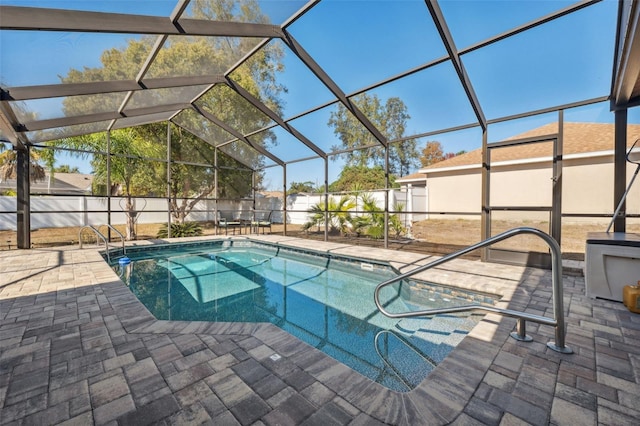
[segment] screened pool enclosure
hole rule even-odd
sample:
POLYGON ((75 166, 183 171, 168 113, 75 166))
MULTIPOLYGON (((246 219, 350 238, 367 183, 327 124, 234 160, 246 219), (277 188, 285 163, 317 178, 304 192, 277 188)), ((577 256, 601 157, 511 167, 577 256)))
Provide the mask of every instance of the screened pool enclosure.
MULTIPOLYGON (((340 200, 347 196, 354 216, 367 214, 363 197, 375 198, 383 242, 405 234, 415 220, 468 219, 479 223, 475 242, 500 232, 504 223, 534 223, 560 242, 567 223, 592 222, 603 231, 624 194, 630 175, 624 154, 633 141, 627 129, 640 123, 638 111, 640 59, 639 8, 635 1, 549 1, 539 2, 449 1, 271 1, 267 0, 49 1, 2 0, 0 7, 0 231, 9 248, 31 248, 33 233, 41 229, 126 224, 134 239, 136 224, 163 223, 171 237, 171 223, 194 222, 216 226, 232 223, 248 224, 239 231, 262 232, 251 224, 280 224, 277 233, 309 220, 312 211, 320 215, 317 231, 329 240, 331 220, 346 208, 340 200), (462 193, 437 194, 425 177, 434 141, 443 148, 442 159, 478 150, 477 179, 465 185, 478 199, 466 205, 462 193), (591 164, 606 190, 578 192, 562 179, 570 159, 591 164), (522 187, 512 195, 500 184, 499 168, 528 163, 535 164, 540 186, 522 187), (565 152, 563 142, 573 125, 608 124, 603 134, 586 133, 583 146, 604 140, 595 151, 565 152), (383 181, 375 187, 332 185, 349 179, 344 171, 379 170, 383 181), (529 151, 543 145, 543 153, 500 164, 498 151, 529 151), (395 184, 408 176, 419 176, 416 184, 395 184), (399 217, 404 226, 394 235, 393 217, 399 217), (423 199, 413 197, 418 187, 425 192, 423 199)), ((624 231, 640 214, 640 193, 635 189, 614 221, 614 231, 624 231)), ((461 181, 468 177, 470 167, 454 169, 461 181)))

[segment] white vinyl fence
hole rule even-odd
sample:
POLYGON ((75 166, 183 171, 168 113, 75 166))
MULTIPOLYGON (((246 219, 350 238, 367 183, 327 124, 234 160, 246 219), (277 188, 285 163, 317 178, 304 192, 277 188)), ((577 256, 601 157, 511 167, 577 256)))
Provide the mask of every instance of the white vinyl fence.
MULTIPOLYGON (((31 196, 31 229, 66 227, 92 225, 96 226, 108 223, 107 197, 57 196, 31 196)), ((252 219, 252 200, 233 201, 227 200, 221 201, 209 200, 198 201, 186 220, 202 222, 216 221, 216 207, 219 217, 230 219, 252 219)), ((315 204, 324 202, 324 196, 315 194, 296 194, 287 197, 287 224, 305 224, 309 219, 308 210, 315 204)), ((136 198, 135 205, 137 216, 137 223, 166 223, 168 219, 167 209, 168 204, 166 199, 148 198, 136 198)), ((282 200, 276 197, 261 197, 255 199, 255 214, 257 219, 264 220, 271 213, 270 220, 274 223, 283 223, 282 200)), ((16 197, 0 196, 0 230, 16 230, 16 212, 17 206, 16 197)), ((126 224, 126 218, 123 209, 125 202, 123 198, 111 197, 111 224, 126 224)), ((426 194, 424 188, 414 188, 411 194, 412 211, 424 211, 426 207, 426 194)), ((406 190, 390 190, 389 207, 391 211, 396 203, 403 203, 405 212, 409 208, 406 190)), ((401 218, 407 226, 413 221, 426 218, 426 214, 402 214, 401 218)), ((373 191, 369 193, 377 200, 378 207, 384 207, 384 191, 373 191)), ((339 199, 342 194, 330 194, 331 198, 339 199)), ((363 210, 360 205, 353 210, 363 210)))

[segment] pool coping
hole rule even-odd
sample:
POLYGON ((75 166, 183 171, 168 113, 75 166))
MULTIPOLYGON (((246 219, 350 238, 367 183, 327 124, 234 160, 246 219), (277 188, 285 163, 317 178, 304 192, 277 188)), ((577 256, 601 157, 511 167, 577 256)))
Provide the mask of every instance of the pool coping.
MULTIPOLYGON (((156 319, 103 260, 102 267, 110 269, 114 282, 101 286, 116 315, 128 333, 161 334, 243 335, 256 337, 279 355, 289 360, 361 411, 384 423, 395 424, 413 424, 425 422, 450 423, 461 413, 477 389, 515 325, 515 320, 494 314, 487 314, 480 322, 416 388, 407 392, 393 391, 366 377, 274 325, 267 323, 223 323, 196 321, 172 321, 156 319)), ((261 236, 202 237, 131 242, 130 246, 212 240, 251 240, 275 243, 316 252, 334 253, 349 257, 354 255, 359 259, 370 259, 390 263, 402 273, 437 257, 410 253, 399 255, 398 251, 376 249, 371 256, 363 256, 363 248, 336 243, 319 243, 287 237, 261 236), (394 261, 388 260, 393 255, 394 261)), ((503 296, 497 306, 506 307, 518 304, 519 284, 510 279, 489 278, 487 273, 482 283, 466 280, 460 282, 462 288, 503 296)), ((436 279, 447 281, 450 286, 460 273, 446 267, 424 274, 417 274, 416 278, 432 281, 436 279)), ((537 279, 544 276, 544 271, 521 267, 523 275, 537 279)), ((455 260, 455 262, 473 262, 474 269, 487 265, 476 261, 455 260)), ((103 259, 97 250, 96 255, 103 259)))

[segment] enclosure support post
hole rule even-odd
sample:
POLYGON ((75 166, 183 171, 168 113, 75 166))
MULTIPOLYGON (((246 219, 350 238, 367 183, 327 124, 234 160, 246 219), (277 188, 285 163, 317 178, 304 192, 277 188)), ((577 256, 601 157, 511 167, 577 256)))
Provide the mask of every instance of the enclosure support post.
POLYGON ((283 205, 282 210, 283 210, 282 214, 283 224, 283 235, 286 236, 287 234, 287 173, 286 166, 287 168, 286 162, 283 166, 283 205))
POLYGON ((563 158, 563 142, 564 120, 564 110, 558 110, 558 135, 553 146, 554 147, 552 167, 552 206, 549 231, 552 236, 561 246, 562 212, 563 158))
MULTIPOLYGON (((111 147, 110 130, 107 130, 106 135, 106 142, 107 158, 106 162, 107 174, 106 181, 107 203, 107 224, 112 226, 111 213, 111 178, 111 147)), ((107 238, 109 242, 111 239, 111 230, 109 227, 107 231, 107 238)))
MULTIPOLYGON (((485 240, 489 238, 490 234, 490 218, 489 214, 490 188, 490 181, 489 177, 490 169, 489 150, 487 146, 488 140, 488 128, 483 130, 482 137, 482 158, 481 181, 481 240, 485 240)), ((481 261, 486 262, 488 258, 488 248, 485 247, 481 249, 481 261)))
POLYGON ((388 250, 389 216, 389 190, 390 192, 389 183, 389 146, 388 144, 384 146, 385 159, 384 157, 385 169, 385 181, 384 204, 384 248, 388 250))
MULTIPOLYGON (((614 168, 614 199, 613 207, 614 211, 623 198, 626 190, 626 172, 627 116, 627 109, 620 109, 615 111, 614 168)), ((614 232, 626 232, 626 202, 623 202, 618 214, 614 219, 614 232)))
POLYGON ((329 201, 328 188, 328 158, 324 157, 324 196, 325 200, 324 217, 324 222, 325 226, 324 233, 324 242, 328 241, 328 231, 329 227, 328 220, 329 215, 328 214, 329 201))
POLYGON ((27 249, 31 248, 30 227, 30 158, 29 146, 23 148, 17 149, 17 235, 17 247, 20 249, 27 249))
POLYGON ((407 186, 406 205, 405 224, 407 231, 407 238, 413 238, 412 234, 413 214, 413 191, 412 184, 408 182, 407 186))
POLYGON ((218 215, 218 149, 217 146, 214 150, 214 201, 214 215, 215 231, 215 235, 219 234, 218 233, 219 220, 218 215))
POLYGON ((168 120, 167 125, 167 187, 167 214, 168 212, 167 221, 167 238, 171 238, 171 178, 172 180, 171 171, 171 124, 168 120))
POLYGON ((252 223, 257 221, 256 220, 255 210, 256 208, 256 175, 255 170, 252 170, 251 178, 252 204, 252 212, 250 221, 251 221, 249 228, 251 234, 252 228, 252 223))

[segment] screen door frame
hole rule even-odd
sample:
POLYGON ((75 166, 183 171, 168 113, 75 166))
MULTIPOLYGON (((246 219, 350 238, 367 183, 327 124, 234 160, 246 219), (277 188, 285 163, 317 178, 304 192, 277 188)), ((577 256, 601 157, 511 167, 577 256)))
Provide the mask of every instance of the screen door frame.
MULTIPOLYGON (((561 238, 562 163, 562 139, 560 133, 551 134, 491 143, 486 144, 486 159, 485 163, 486 173, 486 186, 485 205, 482 210, 486 216, 483 239, 491 237, 492 213, 501 211, 536 212, 549 212, 549 234, 560 244, 561 238), (553 144, 550 185, 552 189, 551 205, 538 207, 510 205, 496 206, 491 206, 491 154, 492 150, 509 147, 520 146, 537 143, 549 143, 553 144)), ((523 251, 494 248, 490 246, 486 248, 482 254, 482 258, 486 261, 551 269, 551 256, 549 252, 523 251)))

